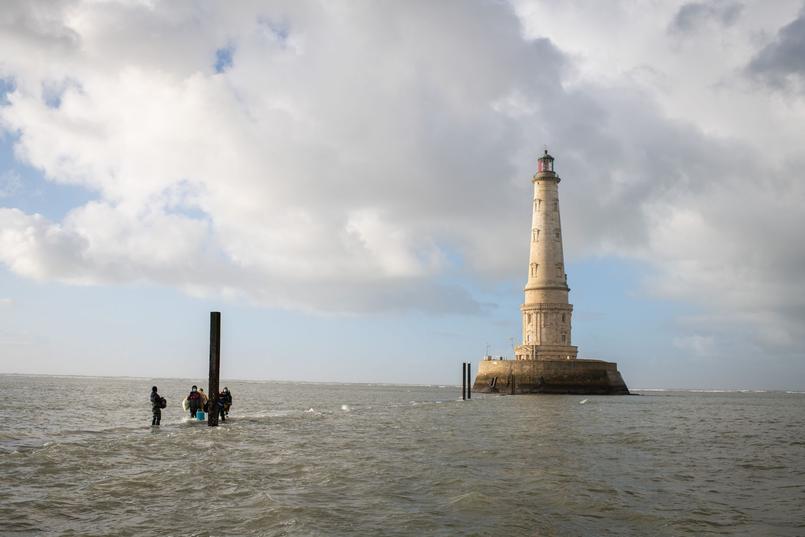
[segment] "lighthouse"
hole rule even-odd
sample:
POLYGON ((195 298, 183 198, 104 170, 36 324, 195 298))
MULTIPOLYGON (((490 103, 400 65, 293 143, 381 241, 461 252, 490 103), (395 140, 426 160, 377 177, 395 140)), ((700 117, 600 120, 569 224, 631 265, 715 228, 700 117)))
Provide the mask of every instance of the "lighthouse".
POLYGON ((525 298, 522 307, 522 344, 515 349, 516 360, 553 359, 577 359, 577 347, 571 345, 572 306, 569 302, 569 290, 564 264, 558 190, 560 179, 554 169, 554 159, 546 150, 537 162, 537 172, 532 178, 533 188, 532 223, 530 237, 530 250, 527 281, 524 291, 525 298))
POLYGON ((523 303, 520 308, 522 319, 522 343, 515 348, 513 359, 492 360, 488 355, 480 364, 473 388, 476 392, 508 394, 540 393, 617 395, 630 393, 615 363, 599 360, 578 358, 578 347, 572 344, 572 319, 573 307, 569 301, 569 289, 564 260, 558 186, 561 181, 554 168, 555 159, 546 150, 537 160, 537 170, 532 179, 533 189, 528 270, 523 303))

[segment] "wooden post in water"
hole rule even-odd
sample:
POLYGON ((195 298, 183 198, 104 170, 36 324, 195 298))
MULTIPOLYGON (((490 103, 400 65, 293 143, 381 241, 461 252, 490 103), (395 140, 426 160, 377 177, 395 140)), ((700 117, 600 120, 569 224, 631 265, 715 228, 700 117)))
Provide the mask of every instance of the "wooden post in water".
POLYGON ((217 426, 219 417, 217 401, 219 392, 220 350, 220 326, 221 316, 220 312, 211 312, 210 317, 210 349, 208 395, 208 426, 217 426))
POLYGON ((467 376, 466 373, 467 367, 467 363, 463 361, 462 366, 462 400, 466 400, 466 380, 467 376))
POLYGON ((472 378, 471 371, 471 363, 467 363, 467 399, 471 399, 472 378))

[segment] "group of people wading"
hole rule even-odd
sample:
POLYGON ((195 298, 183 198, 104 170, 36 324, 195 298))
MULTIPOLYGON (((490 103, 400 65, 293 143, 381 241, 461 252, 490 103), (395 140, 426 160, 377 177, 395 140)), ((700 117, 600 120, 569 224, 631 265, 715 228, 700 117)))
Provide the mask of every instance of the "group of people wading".
POLYGON ((202 389, 198 389, 196 385, 193 385, 190 392, 187 397, 189 414, 191 418, 196 416, 197 412, 200 410, 207 413, 214 411, 218 412, 221 421, 225 421, 232 403, 232 395, 226 386, 218 395, 216 405, 218 409, 211 409, 209 399, 202 389))
MULTIPOLYGON (((191 418, 195 418, 199 411, 207 413, 213 411, 217 412, 221 420, 225 422, 232 404, 232 394, 226 386, 219 394, 216 403, 217 408, 213 409, 208 397, 203 390, 193 385, 190 392, 186 398, 188 403, 187 408, 191 418)), ((156 426, 160 425, 161 417, 161 410, 166 407, 166 399, 159 395, 157 386, 153 386, 150 398, 152 406, 152 426, 156 426)))

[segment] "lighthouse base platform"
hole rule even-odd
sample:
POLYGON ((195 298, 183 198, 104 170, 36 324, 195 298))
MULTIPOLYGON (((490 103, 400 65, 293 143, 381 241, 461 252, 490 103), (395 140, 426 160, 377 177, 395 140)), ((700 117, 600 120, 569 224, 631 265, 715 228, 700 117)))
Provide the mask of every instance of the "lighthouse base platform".
POLYGON ((479 393, 518 394, 540 394, 619 395, 629 395, 629 391, 615 363, 587 359, 539 360, 485 360, 479 362, 479 368, 472 390, 479 393))

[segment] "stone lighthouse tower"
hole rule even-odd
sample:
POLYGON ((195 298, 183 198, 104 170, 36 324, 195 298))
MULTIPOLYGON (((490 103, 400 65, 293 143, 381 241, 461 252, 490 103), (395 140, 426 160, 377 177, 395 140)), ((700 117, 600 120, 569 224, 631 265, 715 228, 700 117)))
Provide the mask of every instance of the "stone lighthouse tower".
POLYGON ((554 170, 554 158, 546 151, 538 160, 538 170, 532 181, 534 186, 533 207, 528 274, 524 303, 521 307, 523 343, 515 349, 515 358, 519 360, 536 359, 577 359, 577 347, 571 346, 571 327, 572 307, 568 300, 569 289, 564 265, 558 191, 559 177, 554 170))
POLYGON ((532 393, 599 394, 629 394, 628 389, 615 363, 589 359, 577 359, 578 349, 572 345, 571 333, 573 308, 569 301, 569 289, 564 265, 558 191, 559 178, 554 169, 554 158, 546 152, 537 160, 537 172, 533 178, 533 200, 528 277, 524 291, 525 299, 521 307, 523 343, 514 349, 514 360, 493 360, 488 356, 480 363, 473 388, 476 392, 513 394, 532 393))

